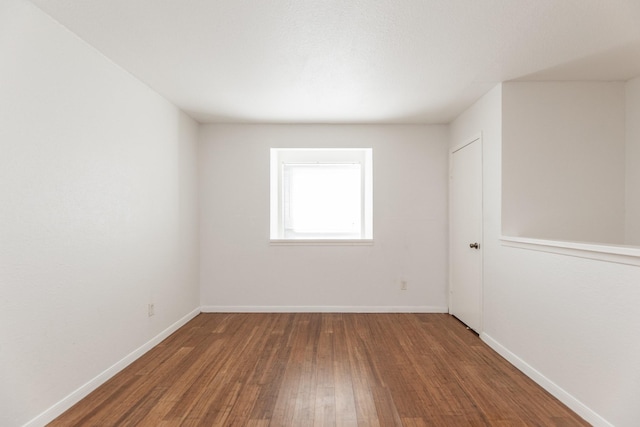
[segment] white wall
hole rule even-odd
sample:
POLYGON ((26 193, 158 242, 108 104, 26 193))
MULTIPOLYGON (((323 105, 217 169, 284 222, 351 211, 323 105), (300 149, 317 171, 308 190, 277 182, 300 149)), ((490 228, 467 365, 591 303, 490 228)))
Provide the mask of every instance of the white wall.
POLYGON ((624 212, 625 186, 624 84, 620 82, 509 82, 503 86, 503 225, 504 235, 621 244, 624 240, 625 216, 624 212))
POLYGON ((448 163, 447 130, 444 126, 306 125, 208 125, 201 129, 201 302, 205 310, 329 310, 338 306, 342 310, 377 310, 446 311, 447 251, 447 174, 448 163), (373 147, 374 213, 374 246, 269 246, 269 151, 270 147, 373 147), (408 290, 401 292, 399 282, 402 278, 408 282, 408 290))
POLYGON ((640 246, 640 76, 627 82, 625 87, 626 103, 626 237, 626 244, 640 246))
POLYGON ((594 425, 640 426, 640 409, 637 404, 640 393, 640 341, 635 339, 640 321, 640 268, 632 266, 500 246, 500 236, 502 179, 500 166, 502 159, 500 130, 507 114, 502 117, 501 88, 497 87, 454 121, 451 126, 451 146, 455 145, 479 131, 483 131, 484 155, 484 248, 483 339, 544 386, 594 425))
POLYGON ((7 0, 0 7, 0 426, 20 426, 46 412, 32 424, 40 425, 71 401, 67 396, 198 308, 197 161, 197 124, 25 0, 7 0), (147 318, 147 303, 155 302, 156 317, 147 318))
POLYGON ((450 144, 452 148, 468 140, 475 135, 482 132, 483 158, 483 295, 483 310, 482 327, 486 331, 486 325, 490 318, 486 318, 486 313, 496 311, 500 307, 493 307, 496 290, 493 285, 499 276, 501 265, 486 262, 495 257, 495 253, 501 249, 499 238, 501 234, 501 192, 496 190, 501 188, 502 98, 502 85, 498 85, 457 118, 450 126, 450 144))

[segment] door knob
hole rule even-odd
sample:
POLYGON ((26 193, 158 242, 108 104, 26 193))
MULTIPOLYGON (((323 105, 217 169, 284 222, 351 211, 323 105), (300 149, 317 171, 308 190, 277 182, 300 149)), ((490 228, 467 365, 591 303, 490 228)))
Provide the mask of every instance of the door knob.
POLYGON ((475 249, 479 249, 479 245, 476 241, 476 243, 471 243, 469 246, 470 248, 475 249))

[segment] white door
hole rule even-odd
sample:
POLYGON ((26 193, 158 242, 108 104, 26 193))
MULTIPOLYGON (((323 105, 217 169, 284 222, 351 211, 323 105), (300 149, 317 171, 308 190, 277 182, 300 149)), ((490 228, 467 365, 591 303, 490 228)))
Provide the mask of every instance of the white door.
POLYGON ((481 139, 477 138, 466 144, 452 150, 451 159, 451 178, 450 207, 451 211, 450 240, 450 312, 472 329, 479 333, 481 326, 482 302, 482 144, 481 139))

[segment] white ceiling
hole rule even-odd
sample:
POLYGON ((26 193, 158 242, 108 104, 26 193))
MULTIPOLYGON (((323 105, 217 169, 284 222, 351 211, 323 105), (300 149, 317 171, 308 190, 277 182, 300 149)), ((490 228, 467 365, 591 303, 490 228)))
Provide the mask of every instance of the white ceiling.
POLYGON ((624 80, 640 74, 640 0, 107 0, 31 0, 35 4, 114 61, 201 122, 348 123, 447 123, 498 82, 512 79, 551 80, 624 80))

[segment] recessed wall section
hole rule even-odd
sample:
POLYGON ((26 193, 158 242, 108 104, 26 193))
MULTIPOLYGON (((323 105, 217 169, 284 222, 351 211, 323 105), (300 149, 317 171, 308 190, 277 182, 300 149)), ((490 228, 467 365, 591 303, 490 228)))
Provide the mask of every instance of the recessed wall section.
POLYGON ((557 240, 595 242, 613 244, 625 244, 625 84, 621 82, 515 82, 503 84, 503 170, 502 231, 504 235, 557 240))

